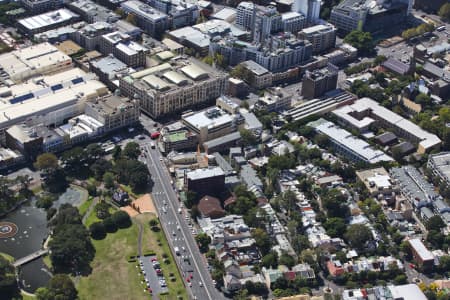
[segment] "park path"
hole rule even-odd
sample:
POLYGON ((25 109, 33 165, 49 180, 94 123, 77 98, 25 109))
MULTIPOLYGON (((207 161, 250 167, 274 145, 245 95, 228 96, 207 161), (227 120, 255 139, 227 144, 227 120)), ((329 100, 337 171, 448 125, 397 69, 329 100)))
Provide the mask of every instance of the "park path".
POLYGON ((86 221, 89 216, 92 212, 92 211, 95 207, 95 206, 98 202, 98 197, 94 197, 96 198, 93 198, 92 202, 84 215, 82 219, 82 223, 85 224, 86 221))

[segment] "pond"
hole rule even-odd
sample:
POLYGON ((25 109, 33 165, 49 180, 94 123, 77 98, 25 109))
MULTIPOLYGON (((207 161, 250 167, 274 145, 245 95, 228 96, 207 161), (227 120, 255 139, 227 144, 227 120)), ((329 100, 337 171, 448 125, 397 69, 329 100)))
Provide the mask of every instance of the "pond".
MULTIPOLYGON (((42 248, 44 242, 48 236, 50 230, 47 228, 46 211, 35 207, 35 200, 31 200, 12 212, 5 216, 0 218, 0 222, 9 222, 14 223, 17 227, 17 232, 14 236, 7 238, 0 238, 0 252, 8 254, 18 259, 28 255, 42 248)), ((50 272, 43 262, 43 258, 39 258, 20 267, 20 272, 19 281, 22 288, 28 292, 33 292, 39 287, 46 285, 51 276, 50 272)), ((70 187, 52 204, 56 209, 66 202, 76 206, 80 205, 85 199, 85 191, 77 188, 70 187)))

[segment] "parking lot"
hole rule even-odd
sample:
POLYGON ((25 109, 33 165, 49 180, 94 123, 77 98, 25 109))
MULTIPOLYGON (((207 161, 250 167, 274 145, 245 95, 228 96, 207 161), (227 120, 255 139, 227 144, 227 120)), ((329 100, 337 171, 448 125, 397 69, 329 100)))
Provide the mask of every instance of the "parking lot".
POLYGON ((160 266, 156 256, 143 256, 139 258, 140 271, 141 270, 145 277, 145 283, 147 287, 148 294, 157 295, 163 293, 168 292, 168 290, 164 275, 159 267, 160 266))

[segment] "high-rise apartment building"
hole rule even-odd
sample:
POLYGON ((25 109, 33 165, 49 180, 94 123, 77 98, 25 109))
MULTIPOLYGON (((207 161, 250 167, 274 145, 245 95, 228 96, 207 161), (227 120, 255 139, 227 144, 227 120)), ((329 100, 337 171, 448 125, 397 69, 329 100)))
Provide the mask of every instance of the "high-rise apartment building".
POLYGON ((299 33, 299 37, 306 40, 310 41, 313 47, 313 51, 315 54, 320 53, 324 51, 334 47, 336 43, 336 29, 333 25, 326 23, 328 24, 323 24, 305 28, 299 33))
POLYGON ((302 96, 307 99, 312 99, 317 98, 323 95, 327 92, 336 89, 337 84, 338 72, 338 68, 330 64, 326 68, 318 69, 311 71, 307 71, 303 79, 302 86, 302 96))

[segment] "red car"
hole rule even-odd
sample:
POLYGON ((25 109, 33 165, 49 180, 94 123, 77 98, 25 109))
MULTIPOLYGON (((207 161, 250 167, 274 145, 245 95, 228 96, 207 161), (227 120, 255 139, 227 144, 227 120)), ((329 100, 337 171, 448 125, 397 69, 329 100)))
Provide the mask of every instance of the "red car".
POLYGON ((190 277, 186 278, 186 280, 189 284, 190 281, 190 278, 188 278, 190 277))
POLYGON ((158 260, 154 257, 152 258, 151 259, 152 262, 156 262, 158 260))
POLYGON ((160 136, 160 132, 156 131, 156 132, 151 133, 151 139, 156 139, 160 136))
POLYGON ((415 269, 416 267, 414 264, 410 263, 409 266, 410 268, 415 269))

